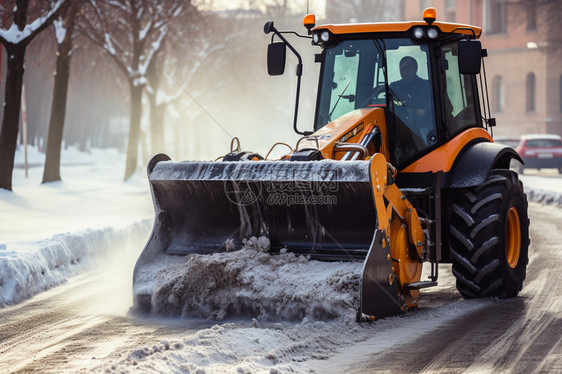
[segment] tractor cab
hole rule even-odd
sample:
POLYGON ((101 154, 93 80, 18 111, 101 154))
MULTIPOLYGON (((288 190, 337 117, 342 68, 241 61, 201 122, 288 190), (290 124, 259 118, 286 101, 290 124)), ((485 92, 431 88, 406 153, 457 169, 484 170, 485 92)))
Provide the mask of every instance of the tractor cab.
POLYGON ((480 44, 469 39, 480 35, 479 28, 436 22, 403 22, 401 23, 341 25, 327 25, 314 28, 312 32, 313 43, 323 48, 320 59, 322 64, 320 76, 314 129, 318 130, 339 117, 354 110, 366 108, 385 108, 391 163, 401 169, 430 151, 447 142, 456 135, 470 127, 482 127, 476 76, 459 70, 459 58, 476 60, 475 64, 480 67, 481 51, 468 55, 462 43, 480 44))

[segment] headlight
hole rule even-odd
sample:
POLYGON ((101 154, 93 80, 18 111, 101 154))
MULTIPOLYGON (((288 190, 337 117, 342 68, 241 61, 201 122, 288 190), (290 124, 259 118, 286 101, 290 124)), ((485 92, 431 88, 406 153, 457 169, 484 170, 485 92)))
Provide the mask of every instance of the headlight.
POLYGON ((320 37, 323 42, 327 42, 329 40, 330 36, 329 32, 327 31, 323 31, 325 32, 322 32, 320 37))
POLYGON ((424 33, 423 29, 419 27, 418 27, 413 30, 413 34, 416 39, 421 39, 423 37, 424 33))
POLYGON ((429 28, 427 31, 427 36, 432 39, 434 39, 438 37, 438 31, 434 28, 429 28))
POLYGON ((312 37, 313 38, 313 42, 314 44, 318 44, 319 40, 319 36, 318 33, 314 33, 312 37))

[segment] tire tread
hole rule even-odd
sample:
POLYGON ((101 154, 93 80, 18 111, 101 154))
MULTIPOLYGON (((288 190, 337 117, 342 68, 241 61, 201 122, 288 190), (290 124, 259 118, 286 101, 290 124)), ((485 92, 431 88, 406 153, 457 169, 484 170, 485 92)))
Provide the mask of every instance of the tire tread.
POLYGON ((515 297, 522 287, 528 261, 528 246, 530 242, 528 238, 529 219, 527 213, 528 205, 523 186, 516 173, 502 169, 493 169, 485 181, 476 187, 455 190, 452 199, 449 228, 450 238, 450 255, 453 266, 452 271, 457 281, 457 289, 466 298, 486 297, 490 296, 502 298, 515 297), (515 268, 510 268, 505 255, 505 225, 508 209, 512 206, 517 207, 521 224, 521 250, 519 262, 515 268))

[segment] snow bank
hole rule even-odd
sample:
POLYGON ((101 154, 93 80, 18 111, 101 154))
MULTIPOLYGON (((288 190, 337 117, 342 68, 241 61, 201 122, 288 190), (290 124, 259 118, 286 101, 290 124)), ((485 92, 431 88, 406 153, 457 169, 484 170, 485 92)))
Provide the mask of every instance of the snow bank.
POLYGON ((536 202, 541 204, 554 206, 558 207, 562 207, 562 179, 557 174, 545 176, 531 175, 525 174, 527 175, 520 175, 520 179, 522 180, 524 187, 526 193, 529 201, 536 202))
POLYGON ((298 256, 293 253, 268 254, 269 242, 265 237, 245 241, 245 247, 237 251, 210 255, 195 254, 184 257, 165 256, 158 262, 139 269, 135 283, 134 294, 151 294, 151 312, 160 315, 207 318, 219 320, 240 315, 253 317, 259 320, 325 320, 346 318, 355 319, 355 309, 359 302, 359 287, 363 263, 313 261, 304 256, 298 256))
POLYGON ((12 305, 38 293, 65 282, 67 278, 91 267, 96 258, 109 254, 112 248, 121 248, 130 237, 146 236, 153 221, 147 220, 137 222, 127 227, 119 229, 108 227, 102 229, 54 235, 50 238, 35 242, 0 245, 0 306, 12 305))
MULTIPOLYGON (((93 149, 87 153, 80 152, 74 147, 63 148, 61 157, 63 182, 40 184, 44 168, 32 166, 44 164, 44 154, 31 145, 28 149, 29 172, 27 177, 21 167, 15 167, 13 177, 13 192, 0 189, 0 307, 17 303, 31 296, 60 284, 70 277, 89 268, 101 260, 128 246, 134 246, 131 256, 137 256, 148 236, 152 225, 153 207, 146 179, 137 176, 126 183, 122 182, 125 157, 114 149, 109 150, 93 149)), ((23 146, 16 151, 16 163, 23 163, 23 146)))
POLYGON ((527 191, 527 196, 529 201, 540 203, 546 205, 550 205, 558 207, 562 207, 562 193, 550 191, 539 189, 534 189, 527 191))

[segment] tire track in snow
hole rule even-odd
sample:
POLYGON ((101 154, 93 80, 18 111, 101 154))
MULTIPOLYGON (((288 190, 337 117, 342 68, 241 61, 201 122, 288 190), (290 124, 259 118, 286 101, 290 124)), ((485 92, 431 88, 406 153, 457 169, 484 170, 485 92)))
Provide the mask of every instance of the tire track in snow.
MULTIPOLYGON (((74 313, 77 309, 84 304, 84 299, 94 298, 95 292, 88 286, 93 282, 99 281, 100 277, 90 273, 86 276, 78 277, 70 284, 64 285, 46 293, 41 294, 26 302, 0 310, 0 355, 2 355, 1 369, 7 372, 16 372, 28 366, 34 362, 39 362, 45 357, 60 349, 72 340, 72 337, 103 322, 107 318, 99 316, 87 316, 74 313), (72 293, 73 289, 82 289, 82 297, 77 297, 72 293)), ((43 371, 49 371, 45 367, 43 371)))
MULTIPOLYGON (((0 355, 4 356, 19 345, 40 339, 52 325, 59 324, 63 324, 76 318, 70 311, 77 306, 77 302, 69 299, 64 300, 66 287, 60 287, 47 294, 54 299, 50 309, 45 310, 44 305, 45 293, 41 294, 25 303, 20 304, 0 310, 0 355), (23 321, 21 316, 34 316, 37 318, 27 318, 23 321)), ((80 287, 92 281, 91 277, 82 279, 77 278, 73 284, 73 287, 80 287)))
MULTIPOLYGON (((70 342, 76 336, 99 325, 106 318, 93 316, 88 318, 80 317, 70 318, 63 322, 59 321, 53 326, 45 330, 38 334, 33 334, 13 345, 11 351, 15 359, 8 370, 9 374, 30 366, 35 363, 38 368, 43 367, 43 360, 50 355, 56 354, 70 342), (26 354, 28 350, 34 351, 33 355, 26 354)), ((46 368, 42 370, 46 372, 50 369, 46 368)))

